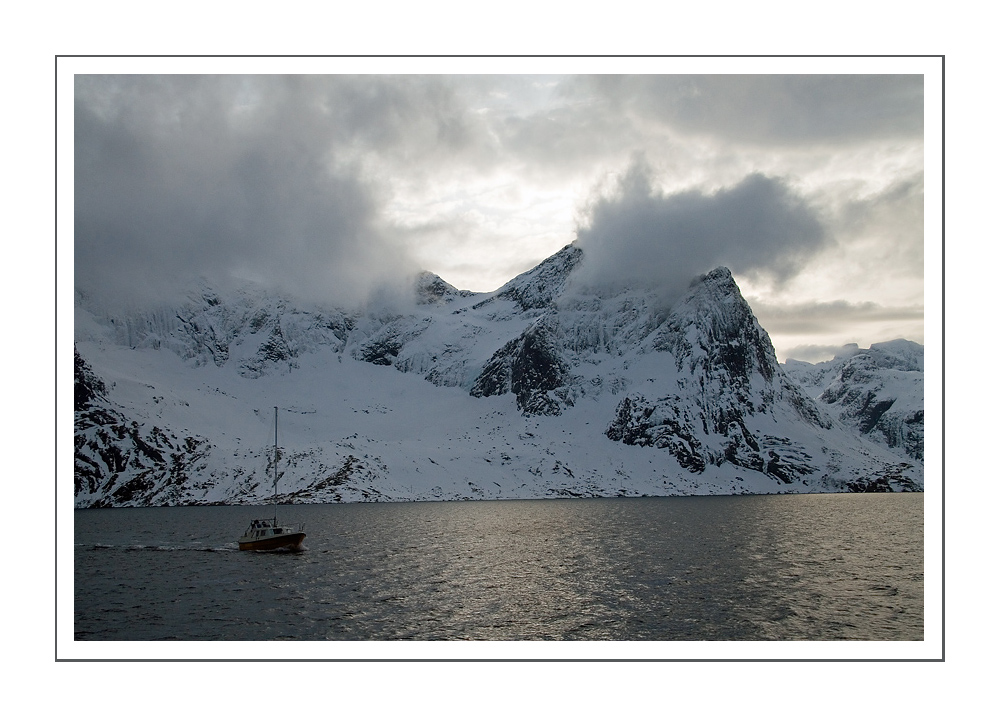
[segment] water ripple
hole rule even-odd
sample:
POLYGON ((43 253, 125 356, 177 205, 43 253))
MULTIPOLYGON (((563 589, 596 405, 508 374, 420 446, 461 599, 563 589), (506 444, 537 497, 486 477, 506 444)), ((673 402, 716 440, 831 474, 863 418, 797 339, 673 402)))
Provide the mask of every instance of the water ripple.
POLYGON ((234 541, 252 509, 229 507, 77 511, 75 543, 75 637, 81 640, 917 640, 923 639, 922 495, 769 496, 310 506, 287 506, 288 520, 311 524, 306 551, 282 554, 241 552, 234 541))

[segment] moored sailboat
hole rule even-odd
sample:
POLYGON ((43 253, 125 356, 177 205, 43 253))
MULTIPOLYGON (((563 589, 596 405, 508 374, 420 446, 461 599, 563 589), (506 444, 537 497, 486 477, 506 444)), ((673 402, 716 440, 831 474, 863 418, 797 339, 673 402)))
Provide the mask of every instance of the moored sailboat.
POLYGON ((277 430, 278 408, 275 406, 274 478, 274 500, 275 512, 273 518, 254 519, 238 541, 240 550, 249 550, 264 551, 282 549, 299 549, 305 537, 304 526, 300 524, 297 529, 292 527, 279 525, 277 518, 277 505, 278 457, 277 430))

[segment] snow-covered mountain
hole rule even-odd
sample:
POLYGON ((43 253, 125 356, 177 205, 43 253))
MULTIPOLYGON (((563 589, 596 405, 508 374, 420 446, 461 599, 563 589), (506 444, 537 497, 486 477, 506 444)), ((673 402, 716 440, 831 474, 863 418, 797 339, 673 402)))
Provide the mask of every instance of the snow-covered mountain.
POLYGON ((303 502, 517 498, 571 496, 708 494, 922 489, 922 420, 921 347, 883 344, 830 365, 778 364, 769 337, 757 322, 727 268, 694 279, 687 293, 668 310, 649 289, 593 290, 574 282, 574 270, 586 257, 572 244, 494 292, 481 294, 458 290, 431 273, 417 276, 409 301, 389 301, 357 311, 305 305, 251 287, 226 293, 205 286, 171 308, 110 315, 78 293, 76 312, 76 506, 256 503, 271 499, 273 406, 279 406, 279 500, 303 502), (904 355, 920 359, 921 370, 903 368, 904 355))
POLYGON ((924 395, 923 390, 923 346, 901 339, 873 345, 867 350, 859 349, 856 344, 846 346, 833 360, 814 365, 790 360, 785 365, 786 372, 802 384, 806 391, 839 420, 870 440, 887 448, 905 461, 923 462, 924 395))

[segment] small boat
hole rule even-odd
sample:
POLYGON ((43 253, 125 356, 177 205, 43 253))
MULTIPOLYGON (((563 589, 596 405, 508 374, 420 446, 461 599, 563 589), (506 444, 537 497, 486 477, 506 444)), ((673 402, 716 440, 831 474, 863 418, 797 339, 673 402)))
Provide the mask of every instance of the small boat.
POLYGON ((238 541, 240 550, 246 550, 265 551, 283 549, 299 549, 305 537, 304 524, 300 524, 297 529, 278 524, 277 515, 278 450, 277 439, 277 429, 278 407, 275 408, 274 480, 274 499, 275 513, 273 518, 254 519, 238 541))
POLYGON ((239 549, 261 551, 283 549, 299 549, 305 536, 301 525, 298 530, 285 526, 278 525, 276 518, 271 519, 256 519, 252 521, 243 536, 239 537, 239 549))

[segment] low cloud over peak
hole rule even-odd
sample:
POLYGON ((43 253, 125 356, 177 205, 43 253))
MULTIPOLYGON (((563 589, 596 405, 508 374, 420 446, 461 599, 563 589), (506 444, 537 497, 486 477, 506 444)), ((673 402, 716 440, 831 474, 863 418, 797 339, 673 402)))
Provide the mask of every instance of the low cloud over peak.
MULTIPOLYGON (((552 75, 274 74, 254 75, 136 74, 124 60, 122 75, 74 72, 74 278, 81 293, 127 303, 148 299, 172 301, 201 277, 216 286, 250 279, 287 295, 345 307, 410 286, 418 269, 429 269, 457 287, 489 292, 575 239, 586 253, 579 273, 592 285, 651 283, 669 304, 696 276, 726 265, 748 297, 775 307, 841 301, 920 308, 923 302, 924 69, 910 75, 852 74, 814 75, 795 70, 784 74, 721 74, 552 75), (601 194, 589 190, 616 171, 621 176, 601 194)), ((850 341, 878 341, 889 332, 866 321, 844 327, 850 341)), ((794 336, 795 343, 836 343, 838 336, 794 336)), ((916 339, 909 318, 895 332, 916 339)))
POLYGON ((765 276, 780 284, 795 275, 812 255, 827 244, 828 236, 817 210, 782 180, 757 173, 749 174, 736 184, 710 193, 695 189, 665 195, 654 187, 652 169, 641 157, 635 159, 610 193, 593 200, 586 211, 586 220, 578 229, 578 243, 587 256, 580 280, 595 287, 641 284, 662 289, 664 299, 671 300, 684 289, 693 277, 723 265, 735 273, 765 276))

